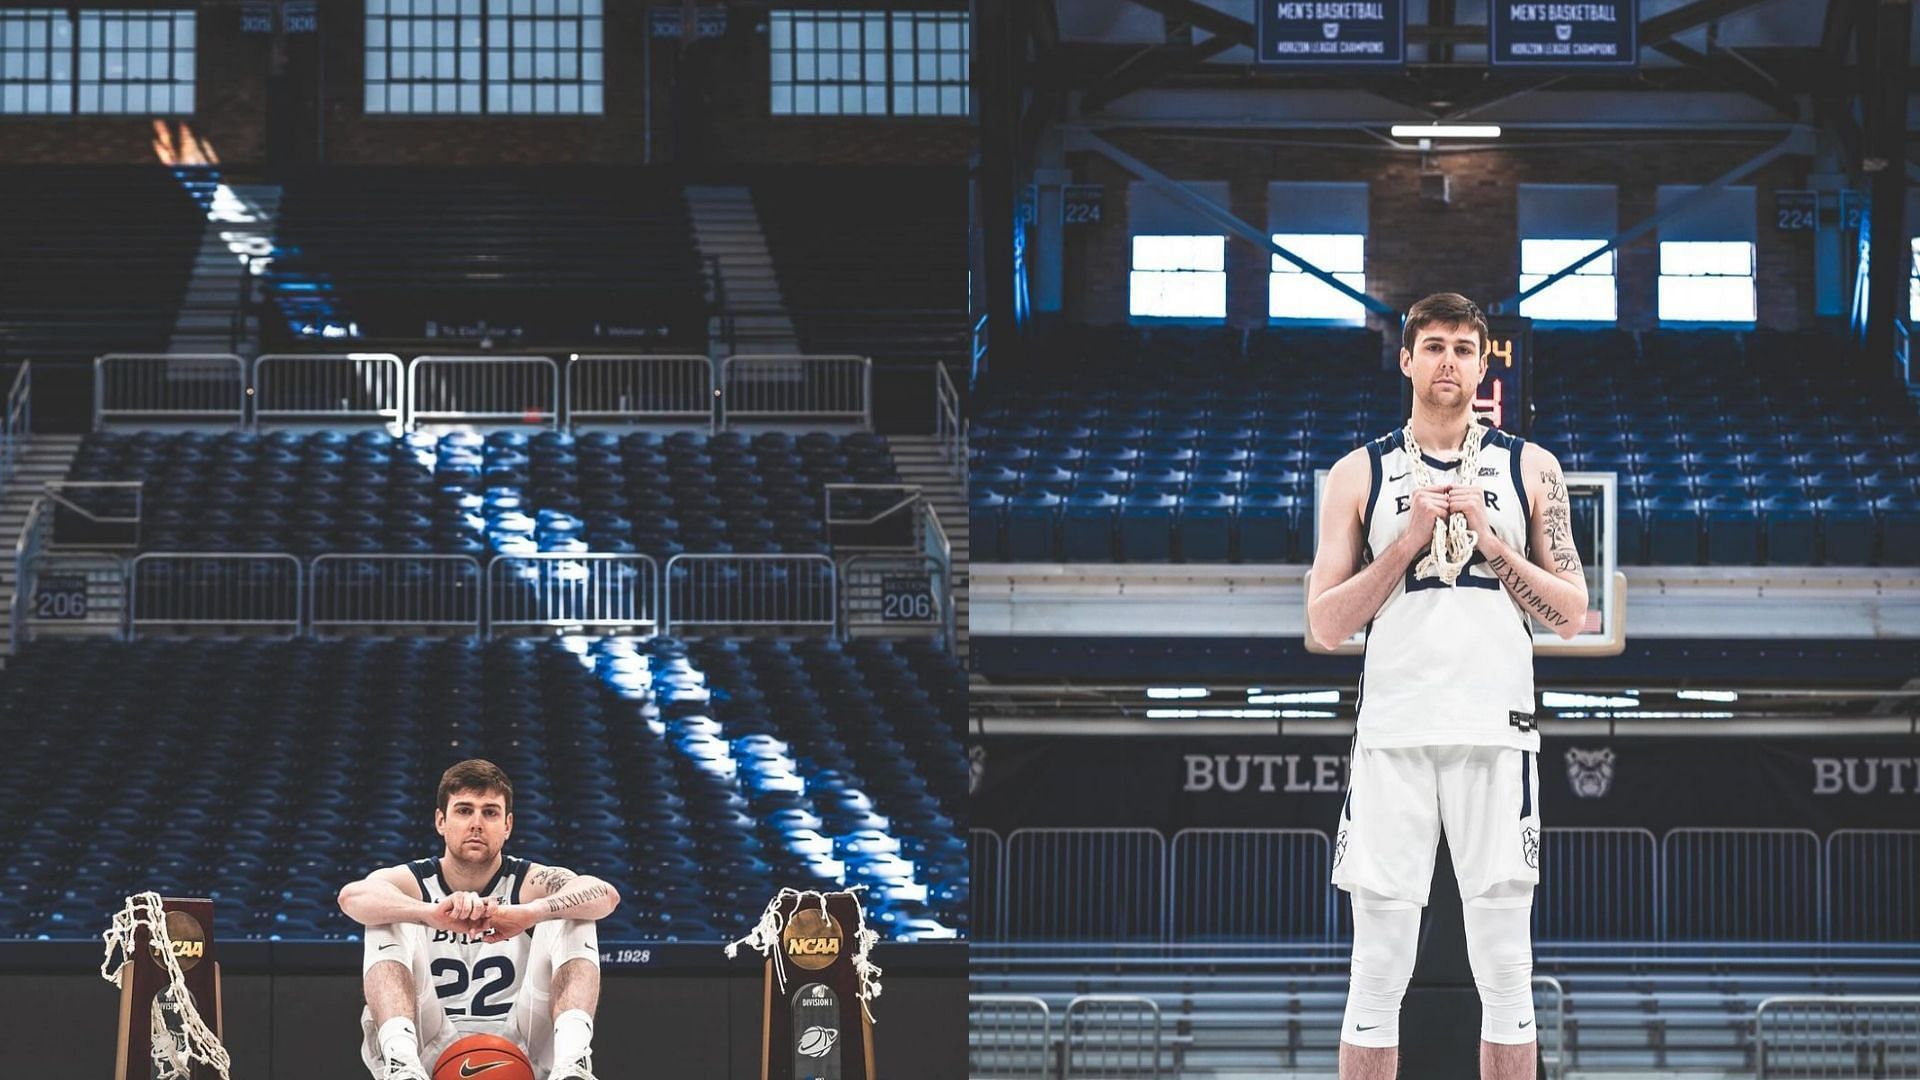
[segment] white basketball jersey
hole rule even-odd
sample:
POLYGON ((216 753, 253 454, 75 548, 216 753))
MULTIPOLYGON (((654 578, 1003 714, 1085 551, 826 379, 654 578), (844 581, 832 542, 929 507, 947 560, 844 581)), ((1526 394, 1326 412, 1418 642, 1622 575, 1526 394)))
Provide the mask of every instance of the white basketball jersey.
MULTIPOLYGON (((503 942, 489 943, 480 937, 428 928, 431 979, 448 1019, 464 1033, 497 1033, 505 1024, 529 966, 533 936, 530 931, 503 942)), ((528 860, 504 856, 498 873, 478 894, 506 904, 516 904, 529 866, 528 860)), ((424 899, 435 904, 452 893, 443 879, 439 857, 413 861, 407 865, 419 881, 424 899)))
MULTIPOLYGON (((1441 745, 1500 745, 1538 752, 1540 741, 1534 718, 1533 643, 1528 617, 1476 551, 1454 585, 1414 577, 1419 558, 1411 562, 1367 629, 1358 719, 1358 739, 1365 748, 1441 745)), ((1434 483, 1475 483, 1487 491, 1487 521, 1497 536, 1518 552, 1527 551, 1529 511, 1520 468, 1523 438, 1489 429, 1479 453, 1477 478, 1452 480, 1459 463, 1425 456, 1434 483)), ((1363 524, 1368 563, 1405 533, 1415 481, 1401 430, 1367 443, 1372 482, 1363 524)))

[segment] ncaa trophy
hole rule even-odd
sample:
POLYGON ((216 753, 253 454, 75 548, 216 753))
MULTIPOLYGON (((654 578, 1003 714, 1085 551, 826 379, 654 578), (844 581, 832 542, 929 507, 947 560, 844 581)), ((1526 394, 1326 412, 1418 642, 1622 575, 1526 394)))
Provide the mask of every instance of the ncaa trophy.
POLYGON ((867 957, 879 934, 865 927, 862 908, 852 891, 816 892, 783 888, 767 906, 754 930, 724 948, 730 958, 742 943, 766 956, 761 1080, 875 1080, 869 1001, 880 995, 879 970, 867 957))

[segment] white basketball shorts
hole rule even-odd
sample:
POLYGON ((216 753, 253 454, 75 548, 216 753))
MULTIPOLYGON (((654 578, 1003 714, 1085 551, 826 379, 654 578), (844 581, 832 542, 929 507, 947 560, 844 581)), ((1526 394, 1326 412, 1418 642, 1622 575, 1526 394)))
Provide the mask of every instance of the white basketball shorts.
MULTIPOLYGON (((432 968, 435 960, 446 960, 430 947, 431 930, 423 925, 405 924, 367 928, 362 972, 385 960, 395 960, 410 970, 414 981, 417 1009, 416 1028, 423 1065, 430 1071, 441 1054, 462 1036, 479 1033, 501 1035, 514 1041, 527 1051, 537 1079, 546 1077, 551 1070, 553 1030, 550 989, 555 970, 573 958, 586 958, 599 965, 594 923, 582 920, 559 920, 540 923, 532 928, 527 970, 506 1015, 487 1021, 465 1016, 449 1019, 439 999, 432 968), (399 952, 380 948, 394 943, 399 952)), ((384 1077, 386 1072, 370 1008, 362 1008, 362 1058, 374 1078, 384 1077)))
MULTIPOLYGON (((1538 885, 1541 829, 1537 753, 1500 746, 1436 746, 1366 749, 1355 743, 1348 792, 1341 811, 1332 858, 1332 881, 1338 888, 1426 906, 1440 837, 1444 829, 1463 900, 1470 900, 1505 882, 1538 885)), ((1530 896, 1507 900, 1513 907, 1532 902, 1530 896)))

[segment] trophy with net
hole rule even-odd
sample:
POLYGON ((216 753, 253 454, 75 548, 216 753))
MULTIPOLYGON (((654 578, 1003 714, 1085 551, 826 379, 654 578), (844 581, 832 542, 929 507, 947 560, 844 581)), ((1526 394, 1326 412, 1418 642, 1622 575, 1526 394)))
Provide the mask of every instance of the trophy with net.
POLYGON ((880 995, 879 970, 867 957, 879 934, 867 928, 857 896, 851 891, 819 892, 782 889, 767 907, 752 932, 725 947, 730 958, 742 943, 766 956, 761 1080, 876 1080, 869 1002, 880 995))
POLYGON ((221 1041, 220 979, 212 934, 213 905, 210 899, 164 898, 149 892, 130 896, 106 932, 101 976, 121 990, 115 1080, 229 1080, 230 1061, 221 1041))

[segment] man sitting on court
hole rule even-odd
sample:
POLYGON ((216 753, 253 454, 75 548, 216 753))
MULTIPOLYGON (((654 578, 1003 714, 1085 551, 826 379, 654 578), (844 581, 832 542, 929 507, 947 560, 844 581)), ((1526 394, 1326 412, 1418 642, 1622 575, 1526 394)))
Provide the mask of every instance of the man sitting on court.
POLYGON ((548 1080, 592 1080, 590 1045, 600 979, 595 922, 609 915, 620 901, 615 889, 596 878, 502 854, 512 830, 512 784, 492 762, 473 758, 446 769, 438 788, 435 827, 445 842, 444 854, 378 870, 342 889, 337 899, 343 912, 365 927, 363 1058, 379 1080, 426 1080, 426 1066, 460 1037, 481 1032, 508 1037, 525 1049, 539 1076, 548 1080))

